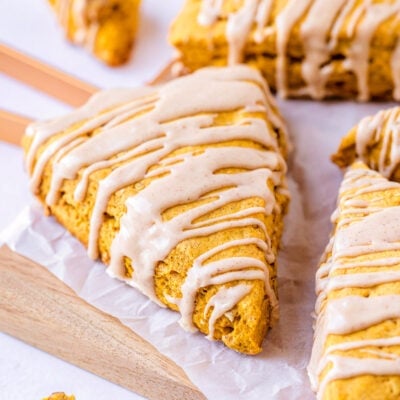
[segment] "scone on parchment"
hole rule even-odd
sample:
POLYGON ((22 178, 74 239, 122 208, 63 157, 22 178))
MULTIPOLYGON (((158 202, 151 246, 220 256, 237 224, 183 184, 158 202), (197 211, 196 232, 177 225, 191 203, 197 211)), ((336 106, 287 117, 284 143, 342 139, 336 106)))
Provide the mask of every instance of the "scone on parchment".
POLYGON ((231 65, 244 62, 259 69, 273 90, 283 97, 310 97, 314 99, 331 98, 356 98, 361 101, 372 99, 400 99, 400 0, 394 0, 221 0, 186 0, 182 9, 171 28, 169 41, 178 50, 180 59, 190 71, 209 65, 231 65))
POLYGON ((65 31, 67 37, 70 41, 83 46, 97 57, 108 65, 115 66, 125 63, 130 57, 138 25, 140 0, 49 0, 57 15, 59 21, 65 31))
POLYGON ((245 66, 226 68, 207 68, 160 86, 106 91, 95 95, 87 104, 64 117, 30 126, 24 140, 28 170, 31 177, 31 188, 43 204, 44 208, 86 245, 92 258, 100 258, 107 264, 109 273, 128 283, 162 306, 181 312, 181 326, 190 331, 199 330, 211 339, 220 340, 234 350, 249 354, 259 353, 265 333, 278 317, 278 304, 276 288, 276 258, 289 198, 285 179, 287 138, 284 125, 264 81, 258 72, 245 66))
POLYGON ((388 180, 379 173, 370 169, 359 160, 348 169, 340 188, 337 208, 332 217, 334 227, 330 241, 322 258, 316 277, 316 288, 317 294, 315 335, 311 361, 309 365, 309 373, 313 387, 319 400, 396 400, 400 398, 400 184, 388 180))

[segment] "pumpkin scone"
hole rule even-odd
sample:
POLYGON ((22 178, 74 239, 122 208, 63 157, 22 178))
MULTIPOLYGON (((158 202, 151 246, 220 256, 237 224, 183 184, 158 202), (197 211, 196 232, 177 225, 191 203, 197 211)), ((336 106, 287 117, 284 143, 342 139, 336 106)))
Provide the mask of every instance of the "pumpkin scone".
POLYGON ((390 179, 400 182, 400 107, 395 107, 385 110, 383 110, 372 116, 367 117, 361 120, 359 124, 352 129, 341 141, 338 151, 332 156, 332 160, 338 165, 343 168, 349 165, 355 160, 360 159, 371 168, 379 172, 384 176, 390 179))
POLYGON ((388 180, 379 173, 370 169, 363 163, 359 161, 351 166, 346 173, 340 189, 337 208, 332 217, 334 227, 331 239, 322 258, 316 277, 316 289, 317 293, 315 337, 309 371, 311 382, 319 400, 357 400, 361 399, 376 400, 396 400, 400 398, 400 184, 388 180))
POLYGON ((63 118, 31 125, 24 139, 31 188, 50 213, 88 247, 89 256, 99 258, 109 265, 108 272, 139 290, 161 306, 166 306, 181 313, 180 324, 189 331, 201 331, 211 339, 220 340, 235 351, 251 354, 258 353, 267 330, 278 318, 278 303, 276 291, 276 258, 289 198, 285 177, 287 138, 284 125, 263 78, 257 71, 245 66, 207 68, 157 87, 106 91, 96 95, 85 105, 63 118))
POLYGON ((281 97, 310 97, 314 99, 333 98, 356 98, 361 101, 372 99, 400 99, 400 0, 185 0, 182 10, 171 27, 170 42, 179 52, 181 61, 190 71, 208 65, 230 65, 243 62, 255 67, 261 71, 269 84, 281 97))
POLYGON ((67 37, 70 41, 83 46, 97 57, 108 65, 115 66, 125 63, 130 57, 138 25, 140 0, 49 0, 57 15, 59 21, 65 31, 67 37))
POLYGON ((75 396, 71 395, 72 396, 69 396, 62 392, 57 392, 52 394, 48 397, 42 399, 45 400, 75 400, 75 396))

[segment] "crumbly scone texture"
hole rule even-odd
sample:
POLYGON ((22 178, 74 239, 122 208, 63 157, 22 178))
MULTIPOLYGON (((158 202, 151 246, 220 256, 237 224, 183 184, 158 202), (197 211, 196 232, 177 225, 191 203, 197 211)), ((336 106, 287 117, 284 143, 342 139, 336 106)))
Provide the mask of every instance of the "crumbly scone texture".
POLYGON ((82 10, 76 12, 78 0, 49 0, 59 17, 60 21, 64 28, 68 39, 74 43, 82 45, 90 51, 98 58, 110 66, 117 66, 126 63, 130 58, 139 21, 139 12, 140 0, 87 0, 83 2, 84 5, 82 10))
POLYGON ((400 121, 400 107, 394 107, 389 109, 381 111, 374 115, 365 118, 348 132, 342 139, 336 153, 332 155, 332 161, 342 168, 349 166, 358 158, 371 168, 381 173, 388 178, 395 181, 400 182, 400 132, 398 128, 400 121))
MULTIPOLYGON (((360 94, 357 72, 348 67, 347 58, 356 35, 357 27, 363 19, 365 14, 363 8, 366 2, 362 0, 344 1, 326 35, 322 34, 324 39, 321 44, 318 29, 309 28, 306 32, 302 30, 312 8, 323 1, 309 0, 277 0, 267 1, 257 0, 259 5, 257 15, 268 2, 269 13, 264 29, 265 33, 261 41, 256 39, 257 21, 253 21, 242 51, 244 62, 260 70, 266 79, 270 87, 284 97, 309 97, 317 99, 328 98, 358 98, 363 101, 371 99, 392 99, 394 95, 394 71, 393 62, 399 63, 394 58, 397 41, 400 35, 400 24, 395 12, 383 20, 373 32, 371 39, 365 44, 369 50, 367 54, 366 79, 368 94, 360 94), (317 70, 322 80, 326 79, 322 93, 316 94, 309 91, 304 76, 304 65, 308 53, 310 60, 314 57, 323 59, 317 70), (290 5, 289 3, 307 3, 305 10, 292 26, 288 35, 278 37, 278 23, 284 28, 293 15, 279 19, 290 5), (340 25, 340 29, 333 40, 333 31, 341 11, 350 4, 351 7, 340 25), (287 41, 284 50, 282 65, 278 65, 278 42, 287 41), (277 69, 281 69, 286 81, 284 88, 278 88, 277 69), (310 38, 310 50, 305 49, 305 36, 310 38), (316 40, 313 44, 313 34, 316 40)), ((246 0, 222 0, 222 6, 215 21, 209 25, 201 25, 198 20, 204 3, 213 3, 216 8, 218 3, 204 0, 186 0, 180 13, 171 26, 169 38, 170 43, 179 51, 180 59, 187 69, 194 70, 209 65, 223 66, 228 64, 229 43, 227 37, 227 24, 229 16, 248 6, 246 0)), ((396 0, 373 0, 370 6, 389 5, 396 3, 396 0)), ((370 13, 381 13, 380 9, 370 13)), ((359 59, 355 64, 364 62, 359 59)), ((354 52, 358 52, 355 45, 354 52)))
MULTIPOLYGON (((265 290, 264 282, 260 280, 242 281, 252 287, 251 291, 228 313, 219 318, 215 324, 214 339, 221 341, 234 350, 249 354, 260 353, 263 339, 271 323, 271 305, 265 290)), ((169 300, 180 296, 181 288, 189 269, 197 257, 220 244, 237 239, 250 238, 266 239, 265 233, 256 225, 226 229, 207 236, 189 238, 179 243, 155 269, 154 283, 156 295, 161 302, 173 310, 177 310, 177 306, 169 300)), ((63 181, 56 204, 49 206, 44 203, 51 183, 53 156, 46 165, 38 190, 37 196, 44 206, 48 214, 53 216, 84 244, 88 243, 90 220, 100 181, 110 174, 115 167, 101 169, 90 174, 87 193, 83 201, 77 202, 74 198, 74 192, 85 168, 81 170, 76 178, 63 181)), ((131 184, 116 192, 109 199, 98 237, 99 256, 104 263, 110 263, 110 251, 113 240, 120 229, 120 221, 126 211, 125 203, 128 198, 135 195, 157 178, 157 176, 131 184)), ((283 228, 283 217, 287 210, 289 198, 287 193, 278 191, 271 180, 265 182, 275 194, 277 206, 271 214, 257 213, 251 216, 264 223, 268 235, 271 239, 271 250, 276 256, 283 228)), ((221 285, 210 285, 197 291, 193 316, 193 323, 202 333, 209 334, 208 322, 212 308, 205 312, 207 304, 222 286, 229 287, 242 283, 236 281, 221 285)), ((235 256, 250 257, 260 260, 268 269, 273 290, 277 293, 276 282, 276 262, 269 264, 263 251, 256 246, 251 244, 231 247, 212 256, 209 262, 235 256)), ((253 207, 265 207, 264 199, 250 197, 226 205, 199 218, 197 222, 206 221, 211 218, 222 217, 253 207)), ((236 110, 217 114, 214 120, 215 126, 239 125, 251 117, 262 120, 271 126, 264 112, 248 112, 244 110, 236 110)), ((225 146, 237 146, 245 148, 261 148, 260 144, 247 140, 236 140, 231 142, 213 144, 197 147, 185 147, 168 154, 165 159, 182 154, 202 151, 206 148, 225 146)), ((164 220, 172 219, 186 210, 208 202, 207 198, 201 198, 197 201, 181 204, 164 211, 162 216, 164 220)), ((57 134, 40 147, 35 157, 35 161, 55 141, 68 134, 68 130, 57 134)), ((125 274, 129 279, 135 272, 135 267, 129 258, 125 257, 125 274)), ((281 146, 282 152, 286 152, 285 134, 277 129, 275 134, 281 146)), ((33 138, 25 135, 23 142, 25 151, 29 150, 33 138)), ((96 130, 85 133, 82 137, 87 139, 97 134, 96 130)), ((233 174, 239 170, 229 167, 225 172, 233 174)), ((79 128, 81 121, 72 128, 79 128)), ((156 169, 160 166, 154 165, 151 169, 156 169)))
POLYGON ((73 395, 67 395, 63 392, 56 392, 52 394, 48 397, 42 399, 44 400, 75 400, 75 396, 73 395))
MULTIPOLYGON (((379 339, 388 340, 400 338, 400 317, 379 319, 377 323, 368 324, 364 329, 353 329, 350 333, 325 335, 326 326, 330 324, 329 318, 334 314, 325 315, 328 304, 339 299, 348 299, 347 307, 351 308, 352 296, 368 299, 388 295, 400 295, 400 281, 395 278, 375 285, 361 282, 339 286, 329 286, 329 281, 344 277, 375 273, 397 273, 400 269, 400 258, 397 263, 393 262, 400 254, 399 248, 386 251, 368 251, 336 259, 332 259, 334 249, 347 250, 343 241, 338 244, 338 233, 363 220, 373 213, 400 207, 400 185, 389 181, 378 173, 369 169, 364 163, 357 161, 347 171, 341 187, 338 202, 338 207, 333 216, 334 224, 331 240, 322 258, 317 275, 321 280, 316 293, 322 301, 316 310, 319 321, 316 326, 315 341, 321 340, 322 352, 315 360, 316 364, 309 368, 310 376, 318 370, 316 377, 320 385, 334 368, 341 373, 349 373, 345 378, 329 380, 324 391, 318 393, 318 400, 357 400, 361 399, 376 400, 395 400, 400 398, 400 377, 398 373, 381 372, 378 367, 372 373, 352 372, 346 369, 347 358, 368 364, 368 360, 398 360, 400 356, 400 341, 390 344, 374 344, 368 341, 379 339), (351 345, 346 349, 333 349, 334 346, 351 345), (334 362, 326 361, 326 357, 333 357, 334 362), (343 360, 342 368, 336 367, 343 360), (327 318, 323 324, 323 318, 327 318)), ((380 242, 372 231, 371 236, 371 243, 380 242)), ((359 312, 371 314, 375 311, 373 307, 359 312)))

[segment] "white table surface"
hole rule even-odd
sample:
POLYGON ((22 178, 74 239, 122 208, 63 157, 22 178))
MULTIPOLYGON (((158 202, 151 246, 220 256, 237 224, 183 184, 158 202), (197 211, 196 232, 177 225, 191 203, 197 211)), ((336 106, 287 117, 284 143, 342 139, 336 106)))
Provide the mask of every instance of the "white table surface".
MULTIPOLYGON (((127 66, 116 68, 108 68, 80 48, 67 43, 53 13, 45 0, 0 0, 0 41, 30 54, 100 87, 136 86, 152 78, 171 58, 173 50, 168 46, 166 38, 169 25, 181 6, 182 0, 142 0, 141 23, 133 58, 127 66)), ((0 400, 38 400, 57 390, 75 394, 78 400, 134 400, 143 398, 109 382, 25 344, 9 336, 0 333, 0 400)), ((19 148, 0 142, 0 231, 5 228, 32 199, 27 188, 27 178, 23 168, 22 153, 19 148)), ((33 118, 48 118, 67 111, 69 107, 0 74, 0 108, 24 114, 33 118)))

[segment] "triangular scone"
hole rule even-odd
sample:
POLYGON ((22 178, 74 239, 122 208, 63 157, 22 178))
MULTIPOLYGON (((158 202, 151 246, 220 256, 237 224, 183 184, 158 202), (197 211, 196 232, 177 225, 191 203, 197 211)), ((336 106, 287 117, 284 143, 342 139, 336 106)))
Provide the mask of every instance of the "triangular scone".
POLYGON ((181 324, 188 330, 198 330, 238 351, 250 354, 259 353, 264 334, 277 317, 278 307, 276 291, 276 257, 282 230, 282 219, 289 203, 285 177, 286 167, 284 157, 286 142, 285 129, 265 83, 258 72, 248 67, 239 66, 230 68, 208 68, 161 86, 109 91, 97 94, 85 106, 62 118, 32 125, 28 130, 25 139, 27 166, 30 173, 32 189, 50 212, 88 247, 90 256, 101 259, 108 264, 110 273, 137 288, 156 302, 182 312, 181 324))
POLYGON ((139 10, 140 0, 91 0, 87 1, 77 0, 49 0, 57 14, 58 19, 65 31, 67 37, 70 41, 83 46, 104 62, 113 66, 123 64, 129 59, 138 25, 139 10))
POLYGON ((362 162, 356 162, 346 173, 339 192, 338 207, 332 217, 334 225, 332 237, 323 257, 316 278, 317 297, 316 311, 317 319, 312 357, 309 367, 310 378, 318 399, 328 400, 347 399, 345 400, 374 399, 396 400, 400 399, 400 184, 389 181, 380 174, 367 168, 362 162))
POLYGON ((233 65, 239 63, 246 63, 259 69, 274 90, 282 97, 310 97, 318 100, 329 97, 340 98, 358 98, 361 102, 373 99, 391 99, 400 100, 400 0, 207 0, 184 0, 181 11, 172 25, 169 38, 171 44, 176 48, 185 67, 192 71, 208 65, 233 65))
POLYGON ((367 117, 361 120, 359 124, 352 129, 342 140, 337 153, 332 156, 332 160, 341 167, 345 167, 349 165, 357 159, 361 160, 371 168, 379 172, 384 176, 390 179, 400 182, 400 107, 394 107, 394 108, 383 110, 372 116, 367 117))

